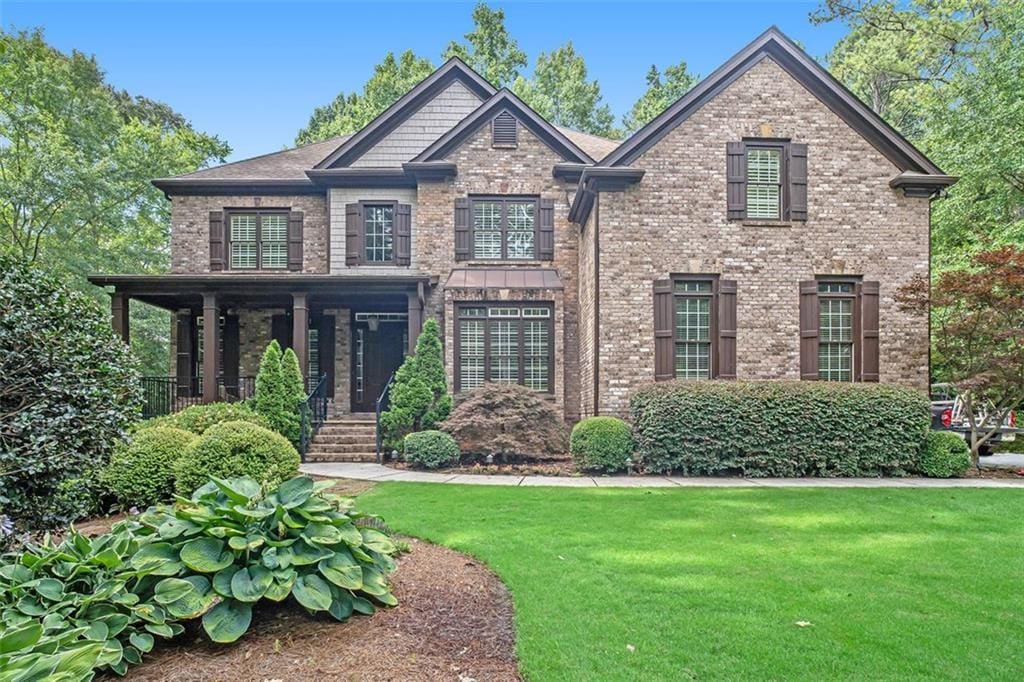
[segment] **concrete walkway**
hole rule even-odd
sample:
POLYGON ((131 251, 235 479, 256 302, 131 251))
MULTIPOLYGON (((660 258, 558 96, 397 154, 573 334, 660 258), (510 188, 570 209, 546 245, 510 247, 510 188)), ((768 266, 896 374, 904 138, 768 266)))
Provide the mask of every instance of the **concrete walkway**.
POLYGON ((646 476, 563 476, 475 475, 398 470, 377 464, 357 463, 308 463, 301 466, 302 472, 321 476, 373 481, 392 481, 484 485, 574 487, 801 487, 866 488, 1024 488, 1024 477, 1017 479, 939 479, 917 478, 765 478, 646 476))

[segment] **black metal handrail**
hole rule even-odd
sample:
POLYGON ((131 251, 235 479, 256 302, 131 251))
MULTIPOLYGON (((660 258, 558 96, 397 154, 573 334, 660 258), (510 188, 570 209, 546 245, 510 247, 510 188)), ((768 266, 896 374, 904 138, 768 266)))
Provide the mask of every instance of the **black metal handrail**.
POLYGON ((328 406, 327 383, 327 375, 323 373, 308 394, 306 399, 299 406, 301 419, 300 458, 304 463, 310 442, 326 421, 328 406))
POLYGON ((376 459, 377 463, 382 463, 382 442, 381 421, 382 407, 385 400, 389 398, 389 392, 395 378, 395 372, 392 372, 385 386, 375 404, 375 424, 376 446, 376 459))
MULTIPOLYGON (((148 418, 170 414, 201 403, 203 398, 203 381, 201 375, 182 378, 175 376, 145 376, 140 379, 144 400, 142 416, 148 418)), ((228 377, 221 375, 217 378, 218 392, 218 399, 230 402, 251 398, 255 392, 255 376, 228 377)))

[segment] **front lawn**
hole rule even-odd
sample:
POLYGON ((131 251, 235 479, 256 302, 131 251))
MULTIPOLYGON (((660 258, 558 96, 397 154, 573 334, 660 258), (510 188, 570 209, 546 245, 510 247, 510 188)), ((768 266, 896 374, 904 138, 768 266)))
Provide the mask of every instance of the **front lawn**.
POLYGON ((524 488, 385 483, 359 497, 359 508, 383 515, 395 530, 444 544, 484 559, 508 585, 514 598, 522 672, 531 680, 575 679, 1020 679, 1024 674, 1024 583, 1024 494, 1019 490, 767 489, 600 489, 524 488))

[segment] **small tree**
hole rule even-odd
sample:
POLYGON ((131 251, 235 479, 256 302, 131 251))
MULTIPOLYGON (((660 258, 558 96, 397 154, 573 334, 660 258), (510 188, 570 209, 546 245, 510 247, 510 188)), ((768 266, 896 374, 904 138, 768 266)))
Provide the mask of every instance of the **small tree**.
POLYGON ((298 389, 301 393, 302 381, 295 354, 289 348, 286 354, 282 354, 280 346, 275 339, 268 345, 262 357, 256 381, 256 388, 252 407, 269 421, 271 428, 290 440, 294 444, 298 443, 300 427, 298 405, 302 398, 296 399, 295 375, 298 375, 298 389), (292 359, 289 363, 285 361, 289 354, 292 359))
POLYGON ((435 428, 451 412, 452 400, 448 392, 438 323, 433 319, 427 319, 417 340, 415 353, 406 359, 396 373, 394 382, 390 390, 389 409, 382 414, 381 418, 384 440, 389 447, 398 447, 407 433, 435 428))
POLYGON ((927 279, 920 275, 900 290, 897 298, 903 307, 931 312, 934 360, 943 378, 955 384, 962 400, 969 429, 972 462, 977 466, 980 449, 993 437, 1009 414, 1024 401, 1024 251, 1014 246, 1005 246, 977 253, 968 266, 941 273, 931 288, 927 279))

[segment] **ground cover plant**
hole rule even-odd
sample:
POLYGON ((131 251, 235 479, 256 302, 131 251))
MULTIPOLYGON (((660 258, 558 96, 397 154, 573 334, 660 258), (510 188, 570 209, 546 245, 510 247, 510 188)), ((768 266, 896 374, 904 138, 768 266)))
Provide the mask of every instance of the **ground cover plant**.
POLYGON ((638 465, 647 472, 680 472, 689 475, 738 473, 749 476, 866 476, 905 475, 915 470, 915 461, 930 427, 930 408, 926 396, 916 390, 891 385, 787 381, 670 381, 642 388, 631 397, 631 412, 636 440, 638 465))
POLYGON ((1021 490, 957 489, 623 489, 576 489, 383 483, 358 497, 358 505, 384 515, 393 529, 448 546, 482 559, 508 585, 515 602, 519 662, 527 680, 845 679, 1017 679, 1024 670, 1024 651, 1019 645, 1024 599, 1018 580, 1024 529, 1014 521, 1024 514, 1021 490))

